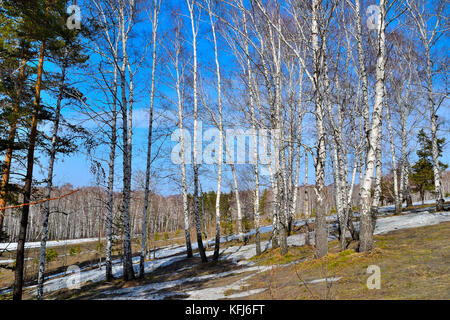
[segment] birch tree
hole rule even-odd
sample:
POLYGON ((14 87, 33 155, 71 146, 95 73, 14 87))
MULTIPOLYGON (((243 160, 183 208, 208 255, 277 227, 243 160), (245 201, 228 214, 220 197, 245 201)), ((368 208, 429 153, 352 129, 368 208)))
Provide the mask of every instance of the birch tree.
POLYGON ((324 113, 322 97, 320 90, 320 84, 321 62, 319 40, 319 14, 321 10, 321 0, 312 0, 311 27, 311 42, 314 68, 313 81, 315 112, 317 132, 317 152, 315 162, 315 191, 317 200, 315 225, 314 229, 315 233, 315 243, 314 248, 316 258, 321 258, 327 254, 327 244, 328 240, 327 233, 324 191, 324 178, 325 168, 326 148, 325 144, 324 113))
POLYGON ((197 53, 197 37, 199 28, 198 24, 199 18, 195 16, 196 0, 186 0, 190 18, 192 37, 193 59, 193 67, 192 71, 193 77, 193 106, 194 110, 193 149, 193 158, 194 192, 193 196, 194 198, 194 217, 197 236, 198 250, 199 250, 202 262, 207 262, 207 259, 203 245, 202 238, 200 221, 199 204, 198 194, 199 182, 198 165, 199 161, 198 156, 198 85, 197 81, 198 76, 197 53))
POLYGON ((366 158, 366 164, 363 179, 360 184, 361 195, 360 222, 360 237, 359 250, 362 252, 372 250, 374 245, 373 238, 373 233, 375 218, 371 209, 371 202, 370 193, 372 182, 373 171, 377 161, 377 149, 378 141, 381 137, 381 119, 383 106, 385 78, 385 39, 386 17, 386 1, 380 0, 378 19, 376 48, 377 52, 375 94, 371 128, 369 138, 369 146, 366 158))
POLYGON ((220 208, 220 204, 222 181, 223 148, 223 130, 222 107, 222 88, 221 71, 220 67, 218 46, 216 34, 215 17, 214 19, 212 4, 210 0, 206 0, 207 9, 209 17, 214 47, 214 57, 216 69, 217 85, 216 83, 217 94, 218 116, 218 127, 219 133, 218 150, 216 150, 218 156, 216 157, 218 166, 216 199, 215 204, 215 216, 216 220, 215 225, 215 245, 214 249, 213 260, 218 260, 220 247, 220 221, 221 217, 220 208))
MULTIPOLYGON (((63 97, 66 78, 66 70, 68 66, 68 53, 66 47, 64 54, 61 70, 61 79, 55 111, 50 153, 47 181, 46 194, 46 198, 49 199, 52 192, 54 164, 56 156, 57 141, 61 112, 61 105, 63 97)), ((39 261, 38 286, 37 293, 37 299, 40 300, 43 298, 43 293, 46 251, 46 244, 48 233, 48 221, 50 213, 50 203, 48 200, 44 205, 44 214, 42 226, 42 232, 40 248, 39 261)))
MULTIPOLYGON (((110 282, 113 278, 112 271, 113 220, 114 208, 115 207, 114 198, 115 172, 116 150, 118 141, 117 124, 118 112, 117 107, 121 105, 118 93, 119 77, 119 46, 121 42, 121 35, 119 21, 119 15, 115 1, 100 2, 102 1, 92 1, 89 10, 89 17, 94 24, 98 24, 100 31, 97 38, 92 43, 92 51, 98 55, 105 61, 105 65, 100 64, 99 68, 93 72, 99 73, 100 77, 97 81, 98 85, 108 102, 108 106, 95 108, 85 104, 83 104, 89 117, 107 126, 105 134, 107 136, 109 148, 108 163, 108 174, 106 190, 106 210, 105 225, 106 233, 105 260, 106 280, 110 282), (112 79, 109 77, 112 72, 112 79)), ((91 100, 88 104, 93 104, 91 100)))
POLYGON ((140 270, 139 277, 144 278, 144 263, 146 250, 147 232, 147 213, 150 189, 150 176, 152 152, 153 115, 156 85, 155 84, 156 79, 155 75, 156 71, 157 53, 157 35, 159 23, 159 15, 161 3, 161 0, 154 0, 153 4, 151 20, 152 26, 152 59, 151 80, 150 99, 149 122, 148 126, 147 151, 144 194, 142 225, 140 264, 140 270))
POLYGON ((122 131, 123 153, 123 199, 122 208, 124 236, 123 247, 123 277, 125 281, 133 280, 135 277, 132 262, 132 255, 130 225, 130 214, 132 162, 132 122, 134 95, 134 85, 133 78, 136 71, 132 71, 127 51, 129 36, 135 22, 135 13, 136 5, 134 0, 120 0, 119 5, 119 22, 121 35, 122 63, 119 69, 120 79, 121 95, 122 131), (127 99, 127 85, 129 97, 127 99))
POLYGON ((183 55, 184 49, 182 35, 183 24, 181 18, 178 14, 174 13, 174 25, 172 45, 173 50, 167 50, 171 62, 173 66, 174 72, 169 71, 171 78, 170 82, 174 83, 174 87, 176 91, 176 101, 172 102, 177 106, 180 153, 181 188, 182 190, 182 209, 183 215, 185 240, 187 256, 188 258, 192 257, 192 248, 190 236, 190 223, 188 199, 188 191, 186 167, 187 162, 186 155, 190 156, 191 144, 190 137, 185 137, 184 121, 186 116, 184 111, 185 105, 185 90, 186 76, 185 71, 187 67, 187 63, 183 55), (186 151, 186 146, 188 147, 186 151))
POLYGON ((427 98, 427 104, 430 120, 430 127, 432 143, 433 168, 434 176, 434 184, 435 188, 434 193, 436 201, 436 211, 442 211, 444 200, 439 162, 439 154, 437 140, 438 120, 437 112, 440 104, 435 103, 439 98, 433 87, 433 82, 436 77, 434 70, 436 66, 436 62, 432 60, 432 55, 439 43, 438 42, 442 37, 443 33, 447 31, 447 24, 445 13, 448 7, 448 1, 444 0, 432 4, 427 1, 415 0, 408 0, 407 3, 408 10, 416 28, 415 29, 419 38, 422 43, 425 54, 425 83, 427 98))

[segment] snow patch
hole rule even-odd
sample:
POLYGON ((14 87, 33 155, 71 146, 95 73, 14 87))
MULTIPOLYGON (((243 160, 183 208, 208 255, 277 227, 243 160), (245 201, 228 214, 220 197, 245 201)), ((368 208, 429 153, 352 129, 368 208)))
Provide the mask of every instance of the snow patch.
MULTIPOLYGON (((104 291, 102 294, 109 296, 107 299, 117 300, 138 299, 155 299, 162 295, 159 291, 179 287, 185 284, 198 282, 216 279, 236 274, 256 271, 261 272, 266 269, 263 267, 251 267, 241 269, 228 271, 215 274, 209 274, 201 276, 191 277, 175 280, 153 283, 135 287, 104 291)), ((175 294, 170 295, 179 295, 184 293, 178 292, 175 294)), ((168 294, 161 293, 167 298, 168 294)), ((210 288, 208 289, 216 290, 216 288, 210 288)), ((190 294, 189 290, 186 294, 190 294)))

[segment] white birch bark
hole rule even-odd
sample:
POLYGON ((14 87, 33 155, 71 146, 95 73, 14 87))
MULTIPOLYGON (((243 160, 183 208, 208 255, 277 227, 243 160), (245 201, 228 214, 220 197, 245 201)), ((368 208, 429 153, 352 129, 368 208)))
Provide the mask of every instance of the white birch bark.
MULTIPOLYGON (((67 51, 66 51, 61 71, 61 80, 59 86, 59 91, 54 118, 54 125, 52 135, 50 154, 48 169, 46 192, 46 198, 50 199, 53 183, 54 164, 56 157, 56 151, 58 134, 61 112, 61 104, 63 98, 67 65, 67 51)), ((37 299, 39 300, 43 299, 44 280, 46 256, 46 244, 48 236, 48 224, 50 213, 50 201, 48 201, 43 204, 44 211, 42 223, 41 244, 40 243, 39 264, 38 278, 37 293, 37 299)))
POLYGON ((159 22, 159 15, 161 0, 154 0, 153 3, 152 26, 152 63, 151 82, 150 103, 148 131, 147 149, 146 170, 145 175, 144 198, 142 220, 141 241, 140 264, 140 270, 139 277, 144 278, 144 265, 146 249, 147 235, 147 217, 150 189, 151 160, 152 148, 153 118, 153 114, 155 94, 155 80, 157 53, 157 37, 159 22))
MULTIPOLYGON (((277 187, 277 197, 275 198, 279 209, 278 211, 279 217, 278 221, 280 226, 279 238, 280 252, 283 256, 288 252, 287 243, 287 231, 286 218, 288 211, 286 200, 286 176, 284 144, 284 131, 281 124, 282 119, 281 92, 281 40, 278 35, 277 40, 271 26, 269 29, 272 56, 274 67, 274 71, 273 75, 275 84, 275 109, 274 126, 275 130, 279 131, 278 143, 278 148, 276 149, 275 164, 275 183, 277 187)), ((281 27, 280 23, 281 17, 279 12, 277 12, 276 25, 279 29, 281 27)))
POLYGON ((363 99, 362 104, 364 124, 365 142, 365 156, 367 157, 370 145, 369 136, 370 129, 369 114, 369 108, 368 85, 368 76, 365 64, 363 42, 361 14, 360 0, 355 0, 355 12, 356 18, 355 20, 357 28, 355 38, 357 43, 358 55, 359 71, 359 75, 361 80, 362 90, 362 97, 363 99))
MULTIPOLYGON (((175 53, 175 60, 174 62, 176 74, 176 79, 175 83, 177 95, 178 119, 178 125, 180 132, 180 144, 181 162, 180 166, 181 170, 182 188, 182 200, 184 224, 185 236, 186 249, 188 259, 193 256, 190 235, 190 226, 189 211, 187 191, 186 166, 186 156, 184 130, 184 98, 181 86, 184 75, 183 69, 180 68, 181 42, 180 36, 181 26, 178 24, 175 30, 176 34, 175 53)), ((190 145, 190 140, 188 142, 190 145)))
POLYGON ((117 102, 117 89, 118 83, 117 76, 118 72, 116 64, 113 65, 114 71, 113 94, 111 126, 110 147, 108 170, 107 200, 106 230, 106 255, 105 259, 106 277, 106 281, 111 281, 113 277, 112 270, 112 251, 113 229, 112 223, 113 217, 114 193, 114 185, 115 163, 116 152, 117 134, 117 112, 116 108, 117 102))
POLYGON ((196 0, 186 0, 190 17, 192 37, 193 57, 193 95, 194 117, 194 126, 193 133, 194 137, 193 146, 193 154, 194 196, 194 216, 197 238, 198 247, 202 261, 207 263, 207 259, 203 245, 202 238, 200 221, 199 210, 198 188, 199 188, 198 159, 198 122, 198 86, 197 82, 198 73, 197 50, 197 44, 198 26, 196 29, 195 22, 194 12, 196 4, 196 0))
MULTIPOLYGON (((293 197, 293 202, 291 216, 294 217, 297 211, 297 206, 299 191, 299 178, 300 164, 301 156, 300 151, 302 132, 303 109, 302 107, 303 99, 302 101, 303 85, 303 70, 299 64, 299 76, 298 107, 298 132, 296 152, 297 154, 295 169, 295 180, 293 192, 294 192, 293 197)), ((307 169, 305 169, 305 182, 307 178, 307 169)), ((305 157, 307 157, 307 152, 305 149, 305 157)), ((305 165, 307 165, 307 161, 305 158, 305 165)), ((305 190, 306 192, 306 185, 305 190)))
MULTIPOLYGON (((376 157, 375 180, 375 185, 371 208, 372 214, 371 212, 372 218, 372 229, 375 230, 376 217, 380 204, 381 190, 382 168, 382 152, 381 147, 382 133, 381 131, 377 139, 376 152, 376 157)), ((380 125, 381 127, 381 122, 380 125)))
POLYGON ((314 188, 317 200, 317 204, 315 210, 315 242, 314 251, 316 258, 321 258, 327 254, 327 233, 324 191, 324 176, 326 152, 324 122, 324 112, 322 104, 323 103, 320 91, 320 69, 321 63, 319 41, 319 14, 321 6, 319 0, 312 0, 312 13, 311 32, 312 46, 314 66, 313 83, 315 110, 317 133, 317 154, 315 164, 315 171, 316 175, 314 188))
POLYGON ((372 250, 374 246, 373 237, 373 228, 374 218, 372 215, 371 206, 370 191, 372 184, 373 171, 375 166, 376 158, 376 151, 379 137, 381 134, 381 119, 383 106, 384 92, 385 68, 385 24, 386 4, 385 0, 380 0, 379 8, 377 50, 376 75, 375 96, 372 117, 372 123, 369 138, 369 146, 366 160, 366 164, 363 181, 360 184, 361 191, 360 236, 359 250, 362 252, 372 250))
POLYGON ((255 226, 255 235, 256 255, 261 255, 260 228, 260 190, 259 173, 257 135, 257 124, 255 108, 255 99, 252 92, 259 89, 253 85, 253 75, 250 57, 248 39, 247 14, 244 7, 243 1, 240 1, 239 4, 242 11, 242 23, 244 31, 244 51, 246 60, 247 74, 247 84, 249 91, 250 112, 252 129, 254 134, 253 137, 253 157, 256 163, 253 168, 255 177, 255 187, 253 203, 255 226))
POLYGON ((131 28, 134 4, 134 0, 129 0, 129 8, 131 12, 129 17, 128 26, 125 15, 125 4, 122 0, 119 7, 122 48, 122 65, 120 70, 121 84, 122 115, 123 129, 123 199, 122 206, 124 239, 123 244, 123 277, 125 281, 133 280, 135 277, 132 262, 131 233, 130 230, 130 212, 131 190, 131 175, 132 171, 131 167, 132 149, 132 115, 133 93, 133 79, 131 71, 129 74, 128 85, 129 98, 127 101, 127 71, 130 67, 127 52, 128 35, 131 28))
POLYGON ((215 245, 214 249, 213 260, 218 260, 219 256, 220 244, 220 221, 221 217, 220 208, 221 188, 222 178, 223 150, 223 132, 222 109, 221 84, 221 73, 218 52, 217 40, 216 36, 215 23, 214 23, 211 5, 211 1, 208 0, 207 3, 214 46, 214 53, 216 69, 217 85, 217 97, 219 120, 218 127, 219 125, 219 147, 217 151, 218 152, 217 163, 218 167, 217 188, 215 207, 216 220, 215 227, 215 245))
POLYGON ((387 118, 389 135, 391 150, 391 154, 392 158, 391 158, 393 170, 393 177, 394 195, 395 213, 399 215, 402 211, 402 202, 399 189, 398 181, 397 168, 396 153, 394 139, 392 126, 391 121, 391 113, 388 102, 387 104, 386 102, 386 114, 387 118))

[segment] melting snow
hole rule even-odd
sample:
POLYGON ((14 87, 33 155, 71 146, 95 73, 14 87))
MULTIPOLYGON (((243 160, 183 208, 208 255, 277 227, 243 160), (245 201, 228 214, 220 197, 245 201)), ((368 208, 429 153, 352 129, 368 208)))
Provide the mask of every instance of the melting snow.
MULTIPOLYGON (((119 295, 111 298, 129 298, 136 299, 140 298, 163 299, 181 293, 157 293, 158 290, 173 288, 188 282, 194 282, 217 278, 240 272, 263 272, 257 266, 216 274, 194 277, 159 283, 154 283, 144 286, 117 290, 112 293, 104 293, 108 295, 119 295)), ((444 212, 434 213, 423 212, 412 214, 378 218, 374 234, 380 234, 395 230, 431 225, 450 220, 450 212, 444 212)), ((146 273, 184 259, 185 246, 169 247, 157 251, 157 255, 160 259, 145 262, 145 269, 146 273)), ((220 260, 230 260, 239 265, 251 266, 248 260, 256 254, 255 244, 233 246, 222 250, 220 260)), ((64 273, 48 277, 44 287, 45 293, 69 287, 70 279, 64 273)), ((222 297, 224 290, 233 289, 235 284, 219 288, 210 288, 187 292, 191 294, 190 299, 197 297, 207 298, 222 297)), ((104 263, 101 269, 96 268, 91 270, 82 269, 80 273, 80 284, 90 281, 97 282, 105 279, 104 263)), ((296 234, 288 237, 288 246, 300 246, 305 244, 305 234, 296 234)), ((114 260, 113 265, 113 275, 119 278, 122 274, 122 266, 120 260, 114 260)), ((88 239, 58 241, 58 245, 74 243, 87 242, 88 239)), ((261 241, 262 250, 270 248, 272 244, 268 241, 261 241)), ((133 258, 134 269, 137 273, 139 267, 139 257, 133 258)), ((270 232, 273 226, 262 227, 261 233, 270 232)), ((295 225, 302 225, 305 221, 298 221, 295 225)), ((334 240, 336 236, 330 236, 328 240, 334 240)), ((212 256, 212 251, 207 251, 208 256, 212 256)), ((193 249, 197 248, 196 243, 192 244, 193 249)), ((233 239, 238 236, 234 236, 227 239, 233 239)), ((330 227, 336 227, 335 223, 330 227)), ((37 286, 29 286, 33 288, 37 286)))

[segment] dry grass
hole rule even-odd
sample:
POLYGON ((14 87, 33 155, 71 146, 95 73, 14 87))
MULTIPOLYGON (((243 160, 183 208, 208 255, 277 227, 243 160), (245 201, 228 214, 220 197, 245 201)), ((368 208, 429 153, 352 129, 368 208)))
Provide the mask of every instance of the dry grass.
MULTIPOLYGON (((408 206, 402 209, 403 213, 405 211, 417 209, 421 209, 431 207, 430 210, 431 212, 435 212, 435 205, 433 204, 425 204, 421 205, 418 205, 408 206)), ((446 201, 448 202, 444 202, 444 206, 450 204, 450 201, 446 201)))
MULTIPOLYGON (((395 231, 385 235, 375 236, 376 250, 370 253, 358 253, 354 251, 355 243, 351 244, 348 250, 340 252, 337 241, 330 242, 328 256, 321 259, 313 259, 313 248, 308 246, 290 247, 287 255, 281 256, 279 248, 267 251, 251 260, 259 265, 273 266, 271 270, 254 276, 242 290, 261 288, 268 288, 265 292, 248 297, 248 299, 424 299, 450 299, 450 270, 448 262, 450 258, 450 222, 432 226, 395 231), (368 265, 378 265, 381 270, 381 290, 369 290, 366 285, 368 275, 367 270, 368 265), (342 276, 339 281, 308 284, 311 280, 342 276)), ((144 280, 126 283, 121 280, 111 282, 89 283, 76 291, 64 290, 50 294, 47 298, 54 299, 89 299, 99 297, 104 290, 172 280, 232 270, 239 267, 224 261, 201 264, 198 258, 185 259, 165 268, 161 268, 145 276, 144 280), (185 267, 192 267, 180 272, 176 271, 185 267)), ((100 258, 105 259, 98 253, 97 242, 80 244, 80 252, 70 255, 70 246, 53 247, 58 251, 58 258, 47 264, 48 273, 62 272, 71 264, 96 266, 100 258)), ((37 262, 39 248, 26 251, 26 256, 34 258, 26 262, 26 278, 29 282, 37 278, 37 262)), ((244 274, 188 285, 194 288, 220 286, 239 280, 244 274)), ((0 268, 0 287, 10 286, 13 281, 13 269, 9 268, 0 268)), ((177 243, 184 244, 184 240, 170 240, 172 233, 168 241, 152 241, 152 245, 163 246, 177 243)), ((221 248, 243 244, 235 240, 225 244, 221 244, 221 248)), ((269 240, 271 233, 261 234, 261 240, 269 240)), ((133 251, 138 252, 140 243, 133 243, 133 251)), ((247 243, 254 243, 254 236, 247 238, 247 243)), ((32 299, 32 295, 26 291, 25 298, 32 299)), ((303 232, 301 228, 295 228, 294 233, 303 232)), ((231 290, 227 296, 240 290, 231 290)))
MULTIPOLYGON (((46 264, 46 276, 58 273, 65 272, 68 266, 75 265, 81 267, 89 265, 94 267, 101 261, 105 261, 105 252, 106 240, 101 241, 102 246, 100 248, 97 241, 82 243, 75 245, 70 245, 50 247, 47 249, 55 249, 58 255, 56 259, 46 264)), ((149 236, 149 246, 152 251, 156 248, 185 244, 184 232, 176 231, 178 232, 172 232, 153 234, 149 236)), ((36 282, 39 264, 39 248, 25 249, 25 263, 24 278, 27 285, 36 282)), ((0 266, 0 288, 11 287, 14 281, 14 263, 0 266)), ((132 241, 132 250, 135 256, 141 250, 140 239, 138 238, 132 241)), ((15 260, 16 256, 16 251, 3 252, 1 256, 1 260, 11 259, 15 260)), ((112 253, 114 259, 119 258, 122 250, 122 244, 114 245, 112 253)), ((194 229, 191 232, 191 240, 193 244, 196 241, 194 229)))
MULTIPOLYGON (((448 262, 450 258, 450 222, 445 222, 437 225, 405 230, 398 230, 385 235, 375 236, 377 249, 369 253, 358 253, 351 249, 341 252, 337 251, 338 245, 336 241, 330 243, 330 251, 327 257, 320 259, 312 259, 312 252, 290 250, 289 260, 304 259, 301 262, 287 266, 279 265, 275 267, 275 272, 266 272, 256 276, 250 281, 251 289, 265 287, 271 289, 265 292, 248 297, 248 299, 273 299, 275 290, 277 299, 432 299, 450 299, 450 268, 448 262), (376 265, 380 267, 381 273, 381 288, 369 290, 366 284, 369 275, 367 269, 369 265, 376 265), (332 277, 342 277, 338 282, 329 283, 307 284, 312 280, 332 277)), ((264 264, 271 260, 267 256, 276 257, 280 254, 275 250, 259 258, 257 263, 264 264)), ((277 263, 286 263, 286 258, 280 258, 277 263)))

